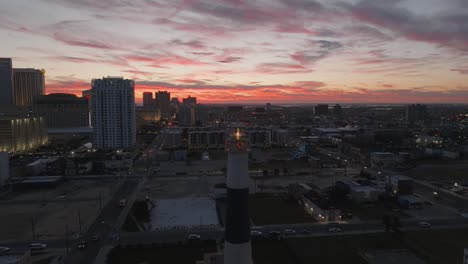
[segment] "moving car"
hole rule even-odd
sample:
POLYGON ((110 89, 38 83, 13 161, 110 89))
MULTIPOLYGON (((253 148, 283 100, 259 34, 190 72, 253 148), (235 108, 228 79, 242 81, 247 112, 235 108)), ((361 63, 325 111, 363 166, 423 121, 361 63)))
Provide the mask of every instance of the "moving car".
POLYGON ((287 235, 292 235, 296 234, 296 231, 292 229, 286 229, 282 232, 287 235))
POLYGON ((87 241, 86 240, 82 240, 82 242, 81 240, 78 246, 79 249, 85 249, 87 246, 87 241))
POLYGON ((272 239, 280 239, 281 237, 281 233, 278 231, 273 231, 269 232, 269 237, 272 239))
POLYGON ((3 253, 9 252, 10 250, 10 248, 6 247, 0 247, 0 254, 3 253))
POLYGON ((124 207, 127 201, 126 199, 121 199, 119 203, 120 208, 121 207, 124 207))
POLYGON ((31 250, 42 250, 47 248, 47 244, 43 243, 39 243, 35 242, 36 243, 31 243, 30 246, 29 246, 31 250))
POLYGON ((333 232, 333 233, 337 232, 341 232, 343 230, 340 228, 336 227, 332 227, 328 229, 329 232, 333 232))
POLYGON ((188 240, 194 241, 195 240, 200 240, 201 238, 202 237, 198 234, 191 234, 188 236, 188 240))
POLYGON ((256 230, 252 230, 250 233, 252 237, 258 237, 262 236, 262 232, 256 230))
POLYGON ((431 226, 431 224, 427 222, 419 222, 418 225, 419 227, 430 228, 431 226))

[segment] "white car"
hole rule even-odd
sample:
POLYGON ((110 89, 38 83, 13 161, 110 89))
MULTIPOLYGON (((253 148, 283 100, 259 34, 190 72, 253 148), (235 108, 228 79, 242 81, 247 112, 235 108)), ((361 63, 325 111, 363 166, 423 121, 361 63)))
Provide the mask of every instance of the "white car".
POLYGON ((296 231, 292 229, 286 229, 282 232, 287 235, 292 235, 296 234, 296 231))
POLYGON ((10 250, 10 248, 6 247, 0 247, 0 253, 3 253, 11 251, 10 250))
POLYGON ((332 227, 328 229, 328 231, 334 233, 343 231, 342 230, 342 229, 337 227, 332 227))
POLYGON ((197 234, 191 234, 188 236, 188 240, 194 241, 195 240, 200 240, 201 238, 201 236, 197 234))
POLYGON ((427 222, 419 222, 418 225, 419 227, 430 228, 431 226, 431 224, 427 222))
POLYGON ((250 233, 252 237, 258 237, 262 236, 262 232, 256 230, 252 230, 250 233))
POLYGON ((42 250, 47 248, 47 244, 43 243, 31 243, 30 245, 30 249, 33 250, 42 250))

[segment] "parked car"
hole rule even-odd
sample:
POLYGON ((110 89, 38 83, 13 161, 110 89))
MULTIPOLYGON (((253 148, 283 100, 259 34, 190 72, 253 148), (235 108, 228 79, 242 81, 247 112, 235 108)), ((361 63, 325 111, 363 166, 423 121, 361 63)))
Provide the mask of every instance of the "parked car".
POLYGON ((92 241, 98 241, 100 239, 99 235, 96 235, 92 236, 92 241))

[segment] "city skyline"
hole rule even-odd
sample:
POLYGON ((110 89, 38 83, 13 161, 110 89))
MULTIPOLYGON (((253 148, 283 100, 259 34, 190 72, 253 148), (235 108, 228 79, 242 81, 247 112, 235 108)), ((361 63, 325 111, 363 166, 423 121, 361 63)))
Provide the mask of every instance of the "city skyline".
POLYGON ((107 76, 122 76, 135 80, 135 96, 141 104, 143 92, 168 91, 175 97, 195 96, 202 103, 346 103, 468 103, 468 5, 463 0, 450 0, 443 3, 433 0, 372 1, 364 0, 322 1, 286 0, 249 2, 240 0, 208 1, 80 1, 43 0, 33 2, 21 0, 13 2, 0 1, 0 32, 8 37, 3 45, 3 57, 13 57, 13 68, 34 68, 46 70, 46 93, 72 93, 78 95, 91 88, 91 79, 107 76))

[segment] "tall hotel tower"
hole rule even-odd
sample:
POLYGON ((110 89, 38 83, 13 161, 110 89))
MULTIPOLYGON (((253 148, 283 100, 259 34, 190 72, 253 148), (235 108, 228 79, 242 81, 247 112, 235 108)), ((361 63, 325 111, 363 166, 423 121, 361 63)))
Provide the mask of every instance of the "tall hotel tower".
POLYGON ((91 97, 93 110, 92 118, 92 122, 94 126, 94 140, 95 146, 99 149, 105 149, 109 150, 116 149, 126 149, 132 147, 136 142, 135 106, 134 89, 134 81, 117 77, 109 77, 101 79, 94 79, 92 82, 92 93, 91 97))
POLYGON ((250 223, 248 203, 249 195, 248 157, 248 141, 242 132, 238 127, 229 137, 226 141, 226 149, 228 153, 227 178, 226 177, 227 195, 227 210, 225 230, 224 264, 253 264, 250 235, 250 223))
POLYGON ((13 102, 16 106, 24 108, 26 110, 31 110, 33 103, 34 99, 40 96, 45 94, 45 70, 33 69, 24 69, 14 68, 13 71, 14 86, 13 93, 13 102))

